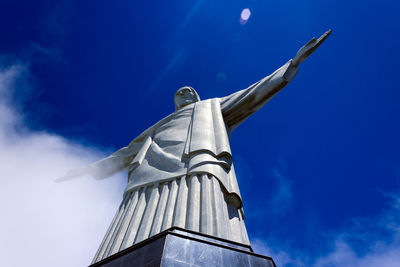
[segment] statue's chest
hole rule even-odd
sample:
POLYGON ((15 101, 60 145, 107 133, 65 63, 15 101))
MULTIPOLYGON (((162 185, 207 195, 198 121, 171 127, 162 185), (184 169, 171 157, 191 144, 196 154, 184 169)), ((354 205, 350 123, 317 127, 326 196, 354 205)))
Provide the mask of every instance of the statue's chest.
POLYGON ((188 108, 182 110, 178 112, 167 122, 161 126, 154 132, 153 139, 156 143, 162 146, 169 144, 172 145, 177 144, 181 144, 186 142, 189 127, 192 118, 193 108, 188 108))

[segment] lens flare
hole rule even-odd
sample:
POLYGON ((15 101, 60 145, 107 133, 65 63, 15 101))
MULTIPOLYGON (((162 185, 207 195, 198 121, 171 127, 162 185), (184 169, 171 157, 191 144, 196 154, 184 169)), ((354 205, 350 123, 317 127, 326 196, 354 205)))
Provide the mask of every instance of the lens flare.
POLYGON ((246 24, 249 19, 250 15, 251 15, 251 11, 247 8, 246 8, 242 10, 240 18, 240 24, 244 25, 245 24, 246 24))

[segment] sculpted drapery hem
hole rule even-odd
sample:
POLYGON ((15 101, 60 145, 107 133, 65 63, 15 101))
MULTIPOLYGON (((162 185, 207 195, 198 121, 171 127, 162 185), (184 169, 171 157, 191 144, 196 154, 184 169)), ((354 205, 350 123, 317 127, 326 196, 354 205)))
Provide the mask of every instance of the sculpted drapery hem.
POLYGON ((189 175, 173 179, 167 182, 158 183, 151 185, 138 187, 126 194, 110 225, 108 230, 94 258, 92 263, 99 261, 169 228, 173 226, 180 227, 248 245, 249 243, 242 213, 226 201, 226 197, 217 179, 211 175, 203 174, 189 175))

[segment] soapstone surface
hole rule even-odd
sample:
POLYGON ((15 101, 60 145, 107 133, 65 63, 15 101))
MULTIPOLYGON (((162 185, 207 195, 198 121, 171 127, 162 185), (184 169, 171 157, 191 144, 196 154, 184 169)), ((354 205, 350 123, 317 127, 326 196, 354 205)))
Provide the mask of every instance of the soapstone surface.
MULTIPOLYGON (((175 112, 164 118, 146 130, 126 146, 107 157, 86 167, 71 171, 62 180, 89 174, 96 178, 104 178, 123 170, 129 170, 128 181, 123 200, 94 258, 93 263, 100 261, 153 236, 171 227, 178 227, 247 245, 250 245, 244 222, 245 218, 242 201, 236 177, 229 141, 232 131, 251 115, 267 103, 272 97, 293 80, 298 71, 298 67, 306 58, 312 54, 332 31, 328 31, 318 39, 313 38, 297 52, 296 56, 270 75, 248 87, 224 97, 202 100, 192 87, 186 86, 179 89, 174 96, 175 112)), ((188 247, 190 257, 196 256, 199 263, 206 254, 207 262, 222 256, 216 249, 203 254, 196 244, 188 247)), ((174 252, 167 249, 165 259, 173 260, 173 253, 186 253, 184 249, 174 252)), ((186 263, 193 264, 186 254, 179 257, 186 259, 186 263)), ((176 242, 191 242, 187 240, 177 240, 176 242)), ((170 244, 176 241, 172 237, 170 244)))

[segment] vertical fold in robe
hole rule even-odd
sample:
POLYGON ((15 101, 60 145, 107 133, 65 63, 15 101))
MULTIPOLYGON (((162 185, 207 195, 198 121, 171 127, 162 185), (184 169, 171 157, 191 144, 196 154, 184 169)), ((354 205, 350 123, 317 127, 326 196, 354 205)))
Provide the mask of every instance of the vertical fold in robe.
POLYGON ((94 263, 142 241, 167 229, 175 226, 229 240, 245 244, 249 244, 243 216, 241 210, 227 200, 230 196, 223 189, 219 181, 215 176, 203 172, 177 178, 158 184, 149 185, 126 193, 119 208, 93 261, 94 263))

